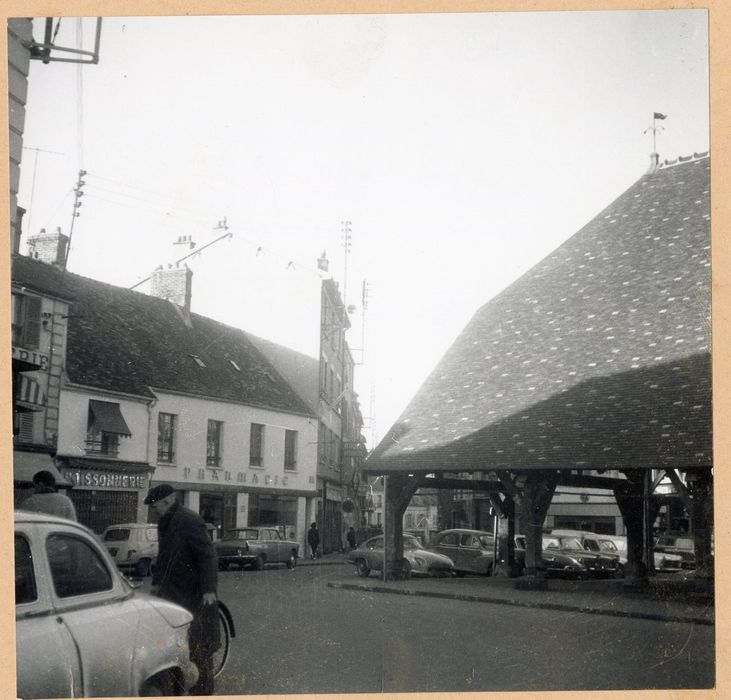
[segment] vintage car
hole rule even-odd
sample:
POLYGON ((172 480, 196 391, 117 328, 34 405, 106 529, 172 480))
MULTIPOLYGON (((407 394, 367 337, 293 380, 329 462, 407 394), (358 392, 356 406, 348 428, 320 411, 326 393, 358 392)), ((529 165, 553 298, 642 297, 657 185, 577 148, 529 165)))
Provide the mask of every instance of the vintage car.
POLYGON ((459 576, 469 573, 492 575, 495 562, 495 551, 493 534, 487 531, 457 528, 440 531, 433 536, 427 550, 441 554, 450 558, 454 564, 455 573, 459 576))
MULTIPOLYGON (((560 543, 556 546, 554 541, 544 539, 542 555, 544 565, 548 576, 564 578, 587 578, 590 574, 589 566, 594 562, 594 557, 577 553, 561 552, 560 543), (547 549, 546 544, 552 545, 547 549)), ((515 535, 515 557, 516 563, 521 573, 525 572, 525 535, 515 535)))
POLYGON ((157 525, 151 524, 123 523, 106 528, 102 535, 102 541, 119 568, 141 577, 148 576, 157 558, 158 550, 158 536, 157 525))
MULTIPOLYGON (((403 534, 404 569, 406 576, 451 576, 453 572, 453 562, 447 557, 424 549, 418 539, 412 535, 403 534)), ((380 535, 365 541, 350 552, 347 560, 355 565, 357 575, 367 577, 372 570, 382 571, 384 563, 384 536, 380 535)))
POLYGON ((299 543, 292 540, 283 539, 277 527, 270 526, 251 526, 229 530, 222 539, 213 542, 217 553, 219 569, 226 570, 232 566, 244 567, 250 566, 257 570, 263 570, 267 564, 286 564, 287 568, 291 569, 295 568, 299 555, 299 543))
POLYGON ((20 511, 15 511, 15 566, 17 698, 96 697, 186 694, 197 678, 197 668, 189 661, 188 630, 192 614, 176 604, 144 594, 134 589, 118 570, 109 554, 90 530, 75 522, 53 516, 20 511))
POLYGON ((662 555, 672 555, 681 557, 681 569, 696 569, 696 564, 695 547, 693 538, 687 535, 683 536, 670 534, 663 534, 658 539, 654 547, 655 552, 662 555))
POLYGON ((553 556, 557 553, 566 554, 581 562, 589 576, 597 578, 605 578, 617 576, 619 571, 619 557, 614 554, 605 554, 599 551, 593 552, 583 544, 580 537, 552 531, 551 534, 543 534, 543 549, 544 561, 548 566, 547 557, 553 556))

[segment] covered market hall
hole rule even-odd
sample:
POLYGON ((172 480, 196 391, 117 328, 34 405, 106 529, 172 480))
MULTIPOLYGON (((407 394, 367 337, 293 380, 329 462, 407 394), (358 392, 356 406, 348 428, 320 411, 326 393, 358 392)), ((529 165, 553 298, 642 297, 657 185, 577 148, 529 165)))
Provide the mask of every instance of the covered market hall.
POLYGON ((652 153, 650 168, 635 184, 553 252, 481 308, 475 314, 365 463, 370 476, 386 475, 384 530, 386 534, 386 576, 399 578, 403 553, 402 517, 414 493, 422 487, 485 491, 499 517, 499 545, 502 574, 516 576, 517 587, 547 588, 542 555, 542 534, 546 514, 558 485, 608 489, 615 498, 627 533, 626 585, 643 585, 652 573, 653 524, 659 509, 658 483, 667 482, 687 512, 697 564, 694 577, 708 586, 712 577, 713 485, 711 343, 710 159, 706 153, 662 162, 652 153), (517 577, 514 565, 514 534, 520 532, 526 539, 525 572, 517 577))

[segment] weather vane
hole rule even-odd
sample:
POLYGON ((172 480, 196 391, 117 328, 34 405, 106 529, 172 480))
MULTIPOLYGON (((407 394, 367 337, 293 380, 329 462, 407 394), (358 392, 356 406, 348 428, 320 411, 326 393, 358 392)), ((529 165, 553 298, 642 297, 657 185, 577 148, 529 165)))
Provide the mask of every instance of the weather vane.
POLYGON ((661 125, 656 125, 656 120, 665 120, 667 117, 667 115, 658 112, 654 112, 653 117, 653 121, 652 126, 647 128, 643 133, 646 134, 648 131, 652 131, 653 137, 653 154, 657 153, 656 142, 656 136, 658 131, 663 131, 664 127, 661 125))

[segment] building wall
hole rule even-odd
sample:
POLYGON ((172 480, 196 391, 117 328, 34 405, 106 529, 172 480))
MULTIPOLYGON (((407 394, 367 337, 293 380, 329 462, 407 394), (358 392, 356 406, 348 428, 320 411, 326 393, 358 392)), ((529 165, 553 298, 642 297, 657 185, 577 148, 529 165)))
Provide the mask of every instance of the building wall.
POLYGON ((11 229, 15 223, 21 163, 30 60, 30 51, 23 43, 32 40, 32 20, 28 18, 9 18, 8 23, 8 77, 9 99, 9 162, 10 217, 11 229))
POLYGON ((116 459, 121 461, 148 462, 148 444, 150 419, 148 409, 149 402, 142 399, 128 398, 101 392, 95 392, 64 386, 61 393, 58 451, 58 456, 79 457, 103 457, 90 451, 86 443, 90 400, 105 401, 119 404, 121 413, 132 435, 119 438, 119 449, 116 459))

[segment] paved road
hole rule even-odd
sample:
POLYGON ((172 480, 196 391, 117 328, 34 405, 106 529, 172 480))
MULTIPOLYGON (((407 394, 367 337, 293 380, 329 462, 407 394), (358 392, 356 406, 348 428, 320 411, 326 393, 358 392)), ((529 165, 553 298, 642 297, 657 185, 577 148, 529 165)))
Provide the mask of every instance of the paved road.
POLYGON ((281 570, 226 572, 220 575, 219 594, 231 609, 238 626, 231 659, 216 685, 216 695, 246 694, 536 690, 710 687, 713 683, 714 628, 699 625, 618 618, 472 602, 334 589, 326 586, 328 580, 350 575, 348 564, 281 570))

